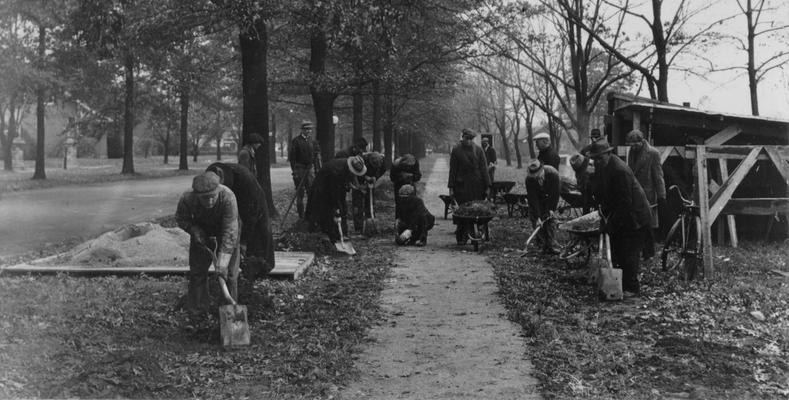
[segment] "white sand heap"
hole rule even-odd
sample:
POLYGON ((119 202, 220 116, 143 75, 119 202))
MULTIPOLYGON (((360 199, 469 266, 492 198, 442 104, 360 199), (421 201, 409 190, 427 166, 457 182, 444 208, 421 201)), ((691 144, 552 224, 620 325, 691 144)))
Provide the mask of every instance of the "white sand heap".
POLYGON ((123 226, 113 231, 105 233, 95 239, 82 244, 52 260, 48 263, 79 265, 86 265, 102 267, 188 266, 188 249, 190 237, 187 233, 178 228, 164 228, 157 224, 149 223, 142 223, 123 226))

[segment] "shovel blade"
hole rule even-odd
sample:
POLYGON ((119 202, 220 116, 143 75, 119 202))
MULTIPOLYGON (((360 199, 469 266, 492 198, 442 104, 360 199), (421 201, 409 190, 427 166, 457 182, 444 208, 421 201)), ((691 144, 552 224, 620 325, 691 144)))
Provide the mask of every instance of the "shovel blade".
POLYGON ((356 253, 355 249, 354 248, 350 242, 336 242, 335 245, 336 250, 350 255, 355 255, 356 253))
POLYGON ((247 320, 247 307, 244 305, 239 305, 224 305, 219 307, 219 311, 221 335, 222 345, 226 347, 237 346, 246 346, 250 344, 250 335, 249 326, 247 320))
POLYGON ((601 299, 609 301, 618 300, 622 300, 623 296, 622 285, 622 270, 618 268, 610 268, 604 267, 599 269, 597 281, 598 283, 598 293, 601 299))
POLYGON ((372 236, 378 233, 378 230, 374 219, 368 218, 369 219, 365 219, 363 226, 363 234, 366 236, 372 236))

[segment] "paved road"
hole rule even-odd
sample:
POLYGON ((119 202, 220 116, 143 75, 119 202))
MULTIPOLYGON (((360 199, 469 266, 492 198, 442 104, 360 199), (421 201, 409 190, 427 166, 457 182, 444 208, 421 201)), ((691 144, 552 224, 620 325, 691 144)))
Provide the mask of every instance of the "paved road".
MULTIPOLYGON (((179 196, 191 186, 192 175, 177 177, 126 181, 84 186, 70 186, 3 194, 0 200, 0 259, 43 249, 52 244, 75 238, 89 239, 126 224, 140 222, 175 213, 179 196)), ((272 168, 272 187, 275 191, 292 185, 289 167, 272 168)))

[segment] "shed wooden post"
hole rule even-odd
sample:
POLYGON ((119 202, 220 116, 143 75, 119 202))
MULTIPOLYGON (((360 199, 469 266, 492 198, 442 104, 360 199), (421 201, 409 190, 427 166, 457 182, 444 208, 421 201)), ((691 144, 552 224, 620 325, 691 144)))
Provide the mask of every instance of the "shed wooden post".
MULTIPOLYGON (((732 247, 737 248, 738 246, 738 240, 735 219, 735 215, 726 215, 726 220, 728 227, 731 245, 732 247)), ((724 182, 728 181, 729 176, 727 160, 723 158, 718 160, 721 174, 721 181, 724 182)), ((723 227, 724 225, 722 220, 720 226, 723 227)), ((723 244, 723 240, 721 240, 719 244, 723 244)))
POLYGON ((700 214, 701 229, 702 263, 704 267, 704 278, 710 278, 714 275, 714 271, 711 240, 711 224, 709 212, 709 206, 708 177, 706 161, 706 146, 700 145, 696 147, 696 164, 697 188, 698 202, 700 214))

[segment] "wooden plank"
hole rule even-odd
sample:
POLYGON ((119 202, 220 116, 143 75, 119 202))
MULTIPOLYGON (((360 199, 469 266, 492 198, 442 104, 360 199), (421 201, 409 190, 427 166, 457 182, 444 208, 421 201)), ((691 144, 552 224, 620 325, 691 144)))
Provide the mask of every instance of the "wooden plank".
MULTIPOLYGON (((742 181, 756 162, 758 154, 763 150, 760 146, 756 146, 751 151, 748 157, 740 163, 730 177, 723 184, 721 189, 714 195, 710 201, 709 215, 710 223, 716 219, 718 215, 732 195, 737 187, 742 181)), ((705 179, 706 182, 706 174, 705 179)))
POLYGON ((734 137, 742 131, 738 125, 735 124, 728 126, 714 135, 706 139, 704 144, 708 146, 717 146, 723 144, 729 140, 734 137))
POLYGON ((721 212, 721 214, 727 215, 732 218, 736 215, 765 215, 772 216, 777 214, 782 215, 789 215, 789 198, 735 198, 729 200, 721 212))
MULTIPOLYGON (((672 155, 676 155, 682 157, 682 155, 677 149, 677 147, 673 146, 659 146, 655 147, 660 151, 660 159, 661 165, 664 164, 667 159, 672 155)), ((684 152, 684 147, 683 150, 684 152)))
POLYGON ((708 176, 706 163, 705 146, 696 146, 696 160, 695 167, 696 171, 698 203, 700 211, 702 246, 702 264, 704 267, 704 274, 705 278, 712 278, 714 273, 713 259, 711 237, 711 226, 712 220, 709 214, 709 198, 707 184, 708 176))
MULTIPOLYGON (((104 276, 109 275, 124 276, 145 274, 154 276, 186 274, 189 270, 189 266, 159 266, 137 267, 99 267, 80 265, 36 265, 37 262, 48 261, 54 257, 48 257, 44 259, 35 260, 29 264, 20 264, 0 269, 0 273, 18 273, 49 274, 64 273, 72 275, 89 276, 104 276)), ((275 256, 275 268, 269 273, 269 277, 276 279, 298 279, 303 273, 314 261, 314 253, 308 252, 284 252, 276 251, 275 256)), ((214 274, 213 270, 208 273, 214 274)))
POLYGON ((769 157, 773 164, 784 179, 785 183, 789 186, 789 168, 787 165, 787 158, 783 158, 777 149, 776 149, 771 146, 765 146, 765 151, 769 157))
MULTIPOLYGON (((738 239, 737 234, 735 217, 732 215, 727 215, 727 222, 726 226, 728 227, 730 240, 732 247, 737 248, 738 246, 738 239)), ((727 160, 719 159, 719 166, 722 180, 725 182, 729 177, 728 164, 727 160)), ((722 238, 718 243, 723 243, 722 238)), ((723 227, 723 224, 719 225, 723 227)))

